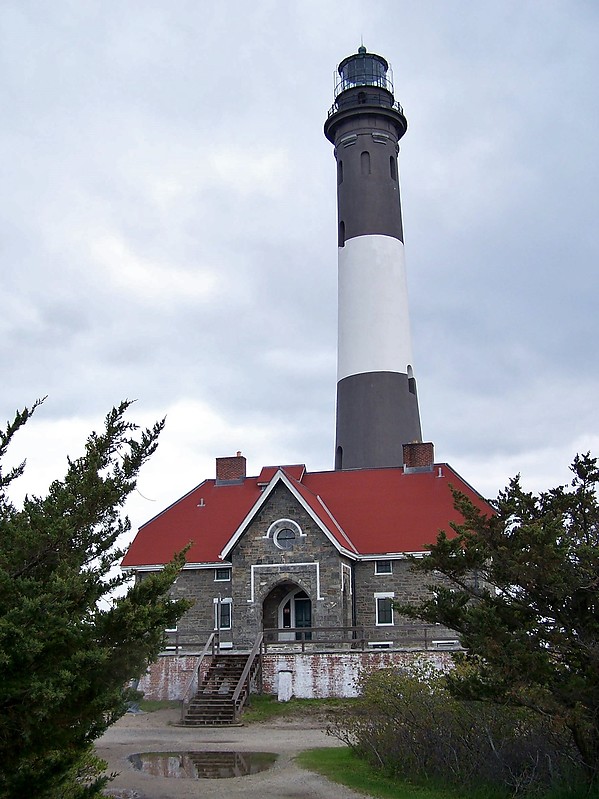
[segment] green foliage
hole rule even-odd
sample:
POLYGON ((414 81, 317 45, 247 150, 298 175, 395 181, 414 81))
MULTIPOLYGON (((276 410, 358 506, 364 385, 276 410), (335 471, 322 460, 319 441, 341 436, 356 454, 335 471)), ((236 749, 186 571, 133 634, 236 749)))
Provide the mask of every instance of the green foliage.
POLYGON ((473 795, 477 790, 486 798, 537 793, 551 786, 580 778, 582 773, 569 738, 547 720, 524 708, 515 708, 489 703, 458 700, 449 693, 442 673, 422 668, 409 674, 385 669, 361 675, 361 701, 337 719, 328 731, 348 745, 358 757, 391 778, 431 785, 449 785, 473 795))
MULTIPOLYGON (((0 797, 76 798, 95 795, 106 781, 97 762, 90 758, 90 745, 125 711, 131 695, 126 683, 141 675, 162 648, 164 628, 173 626, 189 605, 169 599, 169 589, 185 559, 182 552, 162 572, 153 574, 114 600, 113 591, 124 586, 125 576, 110 574, 124 553, 116 547, 118 537, 129 530, 129 521, 121 516, 122 505, 135 486, 139 469, 156 448, 163 422, 141 431, 123 418, 130 403, 124 402, 107 415, 103 432, 90 434, 82 457, 69 461, 65 478, 51 483, 46 497, 26 497, 21 508, 16 508, 6 492, 11 482, 23 472, 24 464, 5 473, 0 466, 0 797)), ((0 434, 0 464, 15 434, 39 404, 18 413, 0 434)))
POLYGON ((455 503, 465 523, 453 526, 455 538, 441 532, 428 557, 414 563, 414 568, 442 579, 431 586, 432 598, 416 607, 400 606, 402 614, 443 624, 457 631, 467 653, 458 656, 458 667, 448 678, 453 695, 468 699, 480 699, 526 707, 570 730, 591 781, 596 779, 599 766, 599 511, 597 496, 599 473, 596 460, 588 454, 576 458, 571 466, 574 476, 570 487, 559 487, 537 495, 524 492, 517 477, 498 497, 496 515, 487 518, 462 495, 455 493, 455 503))
POLYGON ((360 794, 383 799, 493 799, 486 791, 470 791, 466 794, 448 786, 421 785, 405 780, 387 776, 378 769, 374 768, 348 748, 344 747, 320 748, 303 751, 297 756, 296 761, 301 767, 321 774, 331 780, 349 787, 360 794))

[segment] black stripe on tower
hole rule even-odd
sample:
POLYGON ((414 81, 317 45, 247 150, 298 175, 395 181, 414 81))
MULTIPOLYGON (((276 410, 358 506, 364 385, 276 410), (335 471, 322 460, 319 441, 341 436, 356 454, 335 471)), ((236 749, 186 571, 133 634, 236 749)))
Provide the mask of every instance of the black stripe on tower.
POLYGON ((403 242, 403 232, 397 160, 398 140, 392 125, 385 126, 385 131, 379 127, 373 131, 375 119, 361 116, 348 119, 336 129, 337 189, 339 227, 339 246, 344 246, 345 241, 360 235, 377 234, 394 237, 403 242))
POLYGON ((382 467, 394 467, 403 465, 403 444, 421 440, 420 418, 414 378, 398 372, 372 372, 353 375, 345 378, 337 384, 336 441, 335 470, 382 467))

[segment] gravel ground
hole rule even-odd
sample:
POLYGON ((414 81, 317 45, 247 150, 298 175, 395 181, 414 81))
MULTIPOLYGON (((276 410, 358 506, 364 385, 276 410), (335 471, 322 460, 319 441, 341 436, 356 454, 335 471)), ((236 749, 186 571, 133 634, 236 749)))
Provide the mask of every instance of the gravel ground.
POLYGON ((163 710, 152 713, 127 714, 108 730, 96 745, 98 755, 108 762, 108 772, 119 772, 107 790, 107 795, 124 799, 185 799, 189 797, 263 799, 309 798, 330 799, 356 799, 365 796, 298 767, 293 758, 304 749, 341 745, 335 738, 327 737, 319 720, 310 717, 288 720, 280 720, 237 727, 217 728, 184 728, 175 726, 178 720, 178 710, 163 710), (196 751, 259 751, 274 752, 279 755, 273 767, 265 771, 246 776, 223 779, 184 779, 154 776, 134 769, 128 760, 130 754, 145 752, 196 751))

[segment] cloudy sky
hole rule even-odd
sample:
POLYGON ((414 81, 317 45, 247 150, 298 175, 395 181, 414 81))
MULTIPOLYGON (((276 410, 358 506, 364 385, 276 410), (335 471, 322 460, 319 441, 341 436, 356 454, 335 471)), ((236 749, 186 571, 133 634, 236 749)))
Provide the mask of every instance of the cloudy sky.
POLYGON ((336 192, 333 154, 321 131, 332 97, 334 67, 363 42, 392 62, 396 92, 409 120, 400 162, 414 351, 424 437, 435 442, 437 461, 447 461, 486 496, 493 496, 517 471, 534 491, 568 480, 568 464, 577 451, 599 451, 599 372, 598 255, 599 5, 593 0, 389 0, 206 2, 202 0, 2 0, 0 6, 2 192, 1 197, 1 420, 41 395, 49 398, 14 446, 13 461, 27 455, 29 469, 18 490, 38 492, 64 471, 66 453, 78 455, 86 435, 121 398, 137 399, 131 418, 144 424, 168 416, 161 447, 143 473, 130 512, 135 527, 214 472, 214 457, 244 452, 252 475, 263 465, 304 461, 311 470, 333 467, 336 364, 336 192))

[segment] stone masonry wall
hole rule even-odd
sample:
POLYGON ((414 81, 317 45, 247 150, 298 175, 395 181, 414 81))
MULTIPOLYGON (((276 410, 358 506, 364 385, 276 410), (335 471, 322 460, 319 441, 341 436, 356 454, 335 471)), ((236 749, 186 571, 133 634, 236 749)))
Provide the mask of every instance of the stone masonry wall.
MULTIPOLYGON (((394 595, 392 600, 411 604, 426 598, 429 593, 426 586, 434 581, 431 575, 423 575, 413 571, 410 562, 405 560, 391 560, 392 574, 376 574, 376 561, 362 561, 355 564, 355 586, 356 624, 371 628, 372 640, 392 642, 396 646, 409 646, 413 634, 416 638, 414 645, 422 645, 421 639, 423 623, 419 621, 413 621, 402 616, 394 609, 393 614, 393 625, 376 625, 376 595, 388 593, 394 595)), ((440 626, 431 634, 439 639, 448 638, 457 638, 456 634, 440 626)))
MULTIPOLYGON (((218 597, 232 599, 232 631, 221 631, 221 642, 231 641, 236 648, 251 646, 263 626, 276 627, 278 623, 272 605, 267 618, 263 618, 263 602, 270 592, 285 583, 293 583, 306 592, 311 601, 312 613, 312 627, 343 626, 351 616, 349 605, 351 597, 342 593, 342 563, 348 564, 347 559, 341 557, 333 545, 283 484, 279 484, 236 545, 231 557, 231 581, 215 581, 215 568, 187 569, 181 572, 172 590, 173 596, 194 600, 194 606, 178 621, 179 640, 198 645, 203 644, 214 627, 214 600, 218 597), (296 537, 290 550, 279 549, 271 537, 266 537, 271 524, 280 519, 290 519, 299 525, 302 535, 296 537)), ((281 589, 279 601, 284 598, 285 590, 281 589)), ((345 570, 345 584, 350 583, 345 570)))
MULTIPOLYGON (((171 591, 172 597, 189 599, 194 601, 194 605, 180 620, 178 626, 179 639, 189 645, 203 646, 214 627, 215 617, 214 600, 220 597, 222 599, 231 597, 231 581, 215 580, 215 567, 210 568, 193 569, 181 571, 171 591)), ((221 635, 221 641, 231 641, 231 631, 222 630, 221 635)), ((236 619, 233 612, 233 624, 236 619)))
POLYGON ((284 485, 280 482, 251 523, 232 553, 233 580, 232 589, 235 624, 235 646, 249 646, 263 625, 263 601, 273 589, 285 582, 294 583, 306 592, 312 604, 312 626, 343 626, 342 566, 344 560, 308 514, 284 485), (296 537, 290 550, 279 549, 272 538, 267 536, 270 525, 279 519, 289 519, 300 526, 302 535, 296 537))

